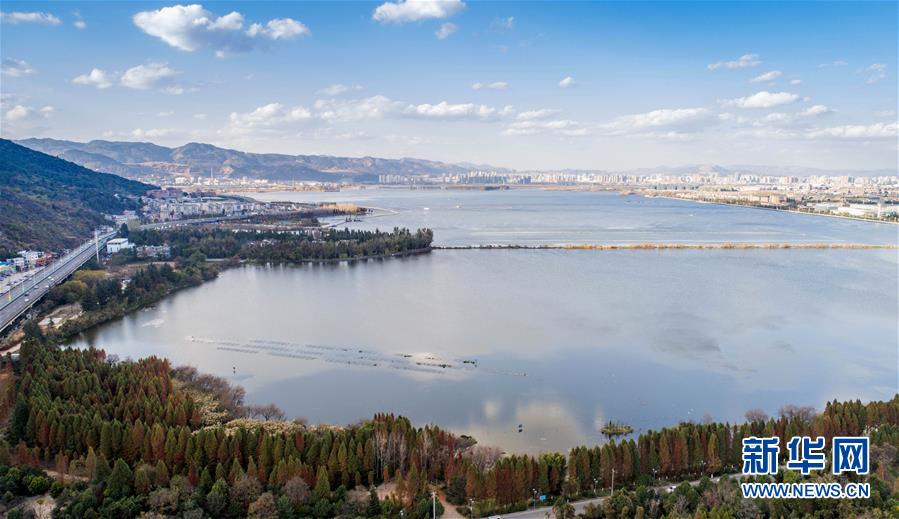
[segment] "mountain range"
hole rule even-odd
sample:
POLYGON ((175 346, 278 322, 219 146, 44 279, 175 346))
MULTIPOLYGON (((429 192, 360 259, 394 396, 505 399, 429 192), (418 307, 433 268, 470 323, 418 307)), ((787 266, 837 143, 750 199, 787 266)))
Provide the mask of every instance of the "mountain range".
POLYGON ((84 143, 64 140, 28 138, 16 142, 26 147, 76 163, 93 170, 134 178, 150 175, 182 175, 201 176, 210 175, 275 180, 295 180, 377 182, 379 174, 430 175, 463 173, 475 168, 503 169, 489 166, 466 164, 454 164, 410 158, 390 159, 371 157, 354 158, 319 155, 298 155, 250 153, 199 143, 190 143, 174 148, 165 147, 150 143, 95 140, 84 143))
MULTIPOLYGON (((487 170, 510 174, 516 170, 482 164, 462 163, 449 163, 412 158, 390 159, 371 157, 342 157, 323 155, 300 155, 252 153, 218 147, 210 144, 192 143, 172 148, 145 142, 112 141, 98 140, 83 142, 45 138, 28 138, 16 142, 32 149, 70 161, 96 171, 115 174, 129 178, 188 175, 262 179, 277 181, 306 180, 334 182, 377 182, 379 175, 391 174, 409 176, 461 174, 473 170, 487 170)), ((693 164, 680 166, 663 166, 614 171, 592 170, 555 170, 574 173, 611 173, 633 175, 681 175, 697 173, 725 175, 737 173, 783 176, 809 176, 813 175, 836 176, 889 176, 897 174, 895 170, 832 170, 794 166, 693 164)))

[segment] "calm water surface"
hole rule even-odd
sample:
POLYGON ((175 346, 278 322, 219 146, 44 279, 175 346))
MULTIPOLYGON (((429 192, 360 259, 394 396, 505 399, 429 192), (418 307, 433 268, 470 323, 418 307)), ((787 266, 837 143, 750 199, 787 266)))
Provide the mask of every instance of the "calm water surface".
MULTIPOLYGON (((121 357, 162 356, 227 378, 246 387, 250 402, 277 402, 288 414, 326 423, 349 423, 382 410, 403 413, 419 424, 433 422, 510 451, 541 451, 603 441, 597 426, 611 419, 628 422, 639 431, 706 417, 735 421, 749 408, 762 407, 772 414, 785 402, 821 408, 828 399, 889 399, 897 390, 897 254, 895 250, 610 251, 440 251, 412 258, 323 266, 247 266, 226 271, 216 281, 178 293, 154 307, 100 327, 74 342, 77 346, 95 345, 121 357)), ((897 226, 758 210, 593 193, 367 190, 347 193, 267 194, 272 199, 352 201, 385 209, 382 216, 353 225, 364 227, 433 227, 438 243, 783 242, 897 243, 897 226)))

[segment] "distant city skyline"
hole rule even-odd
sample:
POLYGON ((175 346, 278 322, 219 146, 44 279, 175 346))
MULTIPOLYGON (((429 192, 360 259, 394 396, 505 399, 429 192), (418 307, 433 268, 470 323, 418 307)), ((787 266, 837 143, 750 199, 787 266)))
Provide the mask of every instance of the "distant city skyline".
POLYGON ((267 2, 184 4, 149 2, 4 2, 2 9, 2 65, 0 135, 5 138, 48 137, 82 141, 96 139, 146 141, 174 147, 194 140, 245 151, 347 156, 412 157, 449 162, 470 162, 520 169, 627 169, 689 164, 764 164, 832 169, 896 169, 897 157, 897 4, 890 2, 840 3, 534 3, 423 1, 311 3, 267 2))

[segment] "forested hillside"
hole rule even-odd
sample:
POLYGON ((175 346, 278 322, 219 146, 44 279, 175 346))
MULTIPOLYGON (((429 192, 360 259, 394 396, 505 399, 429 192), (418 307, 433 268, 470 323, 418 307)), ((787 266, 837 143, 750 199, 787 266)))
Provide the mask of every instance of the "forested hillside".
POLYGON ((139 196, 154 187, 114 175, 95 172, 72 163, 18 145, 8 140, 0 139, 0 255, 25 248, 41 250, 57 250, 76 245, 91 236, 94 229, 106 221, 102 215, 120 213, 125 210, 138 208, 139 196))

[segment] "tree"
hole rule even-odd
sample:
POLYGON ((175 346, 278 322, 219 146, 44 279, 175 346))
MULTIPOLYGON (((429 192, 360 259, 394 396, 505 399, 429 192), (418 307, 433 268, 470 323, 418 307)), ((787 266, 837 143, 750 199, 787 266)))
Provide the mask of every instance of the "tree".
POLYGON ((328 469, 323 465, 321 465, 317 473, 316 480, 316 484, 313 491, 313 500, 317 502, 325 499, 329 499, 331 491, 328 469))
POLYGON ((109 475, 111 471, 111 469, 105 456, 101 455, 97 459, 95 469, 94 467, 93 473, 92 480, 97 483, 105 481, 109 475))
POLYGON ((305 503, 309 496, 309 487, 305 480, 302 477, 296 476, 286 482, 283 488, 283 494, 289 501, 292 507, 297 507, 305 503))
POLYGON ((121 499, 130 496, 132 491, 133 472, 125 461, 120 458, 115 463, 113 468, 107 480, 104 495, 108 498, 115 500, 121 499))
POLYGON ((559 497, 553 506, 553 512, 556 519, 574 519, 575 515, 575 510, 566 497, 559 497))
POLYGON ((220 517, 229 504, 229 491, 227 483, 223 479, 219 479, 215 483, 210 491, 206 496, 205 501, 205 509, 212 517, 220 517))
POLYGON ((747 411, 744 416, 747 422, 753 423, 758 422, 766 422, 768 419, 768 415, 762 409, 758 408, 754 408, 747 411))
POLYGON ((258 497, 249 507, 248 512, 248 517, 252 519, 278 519, 278 510, 276 502, 273 495, 269 492, 265 492, 258 497))
POLYGON ((370 486, 369 497, 367 512, 368 517, 375 517, 381 514, 381 507, 377 492, 374 486, 370 486))
POLYGON ((236 480, 231 488, 230 496, 232 501, 236 503, 243 509, 245 509, 258 498, 261 492, 261 484, 255 475, 246 474, 236 480))
POLYGON ((150 492, 152 485, 151 475, 154 469, 152 467, 144 465, 136 469, 134 473, 134 489, 137 494, 146 496, 150 492))

